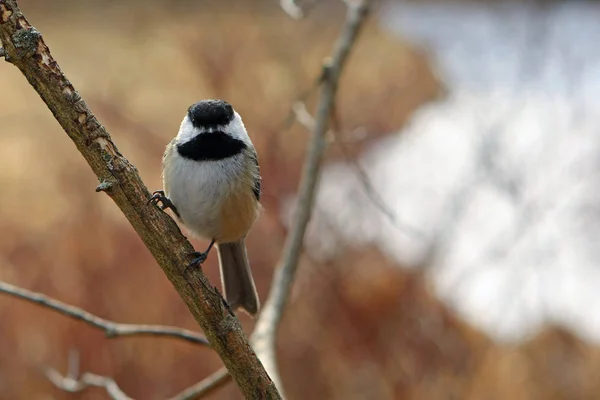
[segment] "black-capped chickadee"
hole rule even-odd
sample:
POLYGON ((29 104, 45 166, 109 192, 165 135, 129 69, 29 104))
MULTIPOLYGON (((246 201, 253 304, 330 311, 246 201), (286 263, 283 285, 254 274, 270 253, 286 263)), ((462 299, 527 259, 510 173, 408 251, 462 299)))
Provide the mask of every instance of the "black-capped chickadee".
POLYGON ((171 208, 178 218, 194 235, 212 240, 205 252, 195 252, 191 265, 198 265, 204 262, 213 245, 217 245, 224 295, 232 309, 241 308, 253 316, 259 312, 259 301, 247 256, 244 239, 260 213, 260 176, 257 154, 240 116, 228 102, 220 100, 202 100, 189 107, 176 137, 167 145, 162 164, 163 191, 155 191, 150 201, 162 203, 161 209, 171 208))

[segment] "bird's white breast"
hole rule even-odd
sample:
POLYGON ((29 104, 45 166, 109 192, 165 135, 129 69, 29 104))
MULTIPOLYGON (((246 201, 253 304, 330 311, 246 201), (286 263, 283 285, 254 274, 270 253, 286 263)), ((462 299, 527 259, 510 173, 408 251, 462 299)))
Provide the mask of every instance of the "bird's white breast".
MULTIPOLYGON (((177 209, 185 226, 195 235, 209 239, 218 238, 223 235, 223 209, 230 203, 229 199, 241 190, 247 190, 250 194, 252 187, 246 184, 244 161, 246 156, 242 153, 224 160, 210 161, 196 161, 184 158, 177 153, 176 146, 172 145, 166 150, 163 174, 163 183, 166 196, 170 199, 177 209)), ((256 208, 256 203, 251 206, 256 208)))

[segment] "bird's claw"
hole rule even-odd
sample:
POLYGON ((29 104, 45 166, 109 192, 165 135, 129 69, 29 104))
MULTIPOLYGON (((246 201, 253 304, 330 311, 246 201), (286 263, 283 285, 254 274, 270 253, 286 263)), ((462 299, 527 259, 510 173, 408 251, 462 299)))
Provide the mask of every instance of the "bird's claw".
POLYGON ((152 193, 152 195, 148 201, 148 204, 152 203, 160 207, 163 209, 165 208, 165 204, 169 203, 170 201, 166 196, 164 191, 162 190, 158 190, 152 193), (159 201, 163 205, 158 205, 159 201))
POLYGON ((179 217, 179 214, 175 206, 168 197, 166 197, 164 190, 156 190, 152 195, 148 201, 148 203, 152 203, 159 207, 161 210, 170 209, 179 217))
POLYGON ((189 255, 193 258, 186 268, 183 274, 187 274, 188 271, 192 268, 197 267, 201 267, 202 264, 206 261, 208 254, 208 252, 194 252, 189 255))
POLYGON ((188 266, 190 267, 192 266, 196 266, 202 264, 206 261, 208 254, 207 252, 195 252, 190 254, 192 255, 190 256, 194 257, 188 266))

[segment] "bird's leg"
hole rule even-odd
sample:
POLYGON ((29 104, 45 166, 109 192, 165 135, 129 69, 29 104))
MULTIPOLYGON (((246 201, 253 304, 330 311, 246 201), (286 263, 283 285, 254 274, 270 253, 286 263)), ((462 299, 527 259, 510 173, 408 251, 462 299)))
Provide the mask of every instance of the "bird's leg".
POLYGON ((203 252, 197 252, 191 253, 191 256, 194 257, 193 259, 188 266, 188 268, 201 265, 201 264, 205 262, 210 251, 214 245, 215 244, 215 240, 213 239, 206 250, 203 252))
POLYGON ((147 203, 152 203, 158 206, 163 210, 169 208, 175 213, 178 218, 181 218, 177 209, 170 199, 165 196, 165 192, 162 190, 156 190, 153 194, 147 203), (163 203, 160 205, 157 203, 163 203))
POLYGON ((190 263, 188 265, 184 271, 184 275, 188 274, 189 269, 197 266, 201 266, 201 264, 205 262, 210 251, 215 243, 215 240, 213 239, 206 250, 203 252, 194 252, 189 255, 192 257, 194 257, 190 263))

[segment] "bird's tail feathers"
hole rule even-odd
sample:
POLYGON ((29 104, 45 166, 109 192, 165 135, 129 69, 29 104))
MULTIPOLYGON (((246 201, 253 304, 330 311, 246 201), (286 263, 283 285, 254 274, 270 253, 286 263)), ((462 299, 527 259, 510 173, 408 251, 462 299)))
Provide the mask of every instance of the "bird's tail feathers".
POLYGON ((223 289, 225 297, 228 303, 233 310, 240 308, 252 316, 256 315, 260 308, 260 304, 251 271, 246 251, 244 239, 233 243, 222 243, 217 245, 218 249, 219 260, 223 289))

